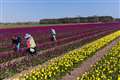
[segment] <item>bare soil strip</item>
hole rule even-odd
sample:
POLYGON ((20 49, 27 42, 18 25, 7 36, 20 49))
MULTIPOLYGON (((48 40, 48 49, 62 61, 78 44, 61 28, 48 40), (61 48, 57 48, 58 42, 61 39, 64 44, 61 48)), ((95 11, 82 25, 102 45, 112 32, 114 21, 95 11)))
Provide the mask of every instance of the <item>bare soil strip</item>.
POLYGON ((118 41, 120 41, 120 38, 118 38, 112 42, 102 49, 100 50, 93 56, 84 61, 79 67, 74 69, 74 70, 69 73, 71 74, 67 74, 60 80, 76 80, 76 78, 80 76, 91 69, 91 65, 93 65, 97 62, 101 60, 104 56, 106 54, 107 54, 112 47, 117 44, 118 41))

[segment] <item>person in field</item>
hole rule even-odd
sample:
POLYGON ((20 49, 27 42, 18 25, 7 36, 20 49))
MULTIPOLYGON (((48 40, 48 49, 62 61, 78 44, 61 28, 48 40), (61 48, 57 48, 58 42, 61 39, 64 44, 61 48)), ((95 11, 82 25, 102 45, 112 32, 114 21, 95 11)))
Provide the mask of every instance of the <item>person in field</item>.
POLYGON ((13 36, 11 40, 12 40, 12 46, 14 51, 16 51, 16 36, 13 36))
POLYGON ((27 49, 27 52, 31 54, 32 55, 36 53, 36 44, 32 36, 28 33, 26 33, 25 36, 27 49))
POLYGON ((51 28, 50 32, 51 34, 51 41, 56 41, 56 33, 55 29, 51 28))
POLYGON ((19 52, 20 50, 21 40, 22 40, 20 35, 18 35, 16 39, 16 48, 17 50, 15 51, 19 52))
POLYGON ((20 51, 21 39, 20 35, 12 37, 12 43, 14 50, 14 51, 19 52, 20 51))

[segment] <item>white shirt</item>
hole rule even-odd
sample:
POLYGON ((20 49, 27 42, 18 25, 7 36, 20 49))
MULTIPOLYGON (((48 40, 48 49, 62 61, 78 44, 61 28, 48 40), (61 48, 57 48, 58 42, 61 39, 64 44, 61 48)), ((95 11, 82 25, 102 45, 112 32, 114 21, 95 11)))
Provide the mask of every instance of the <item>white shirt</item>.
POLYGON ((56 33, 55 29, 51 29, 53 35, 56 35, 56 33))

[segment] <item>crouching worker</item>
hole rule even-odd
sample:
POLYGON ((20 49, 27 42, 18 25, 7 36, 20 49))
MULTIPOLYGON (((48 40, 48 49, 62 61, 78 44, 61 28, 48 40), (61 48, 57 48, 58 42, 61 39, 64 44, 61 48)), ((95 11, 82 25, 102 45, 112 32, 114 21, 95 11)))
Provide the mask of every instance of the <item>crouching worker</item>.
POLYGON ((28 52, 32 55, 36 53, 36 44, 33 38, 30 34, 26 33, 28 34, 25 34, 26 44, 27 48, 27 52, 28 52))

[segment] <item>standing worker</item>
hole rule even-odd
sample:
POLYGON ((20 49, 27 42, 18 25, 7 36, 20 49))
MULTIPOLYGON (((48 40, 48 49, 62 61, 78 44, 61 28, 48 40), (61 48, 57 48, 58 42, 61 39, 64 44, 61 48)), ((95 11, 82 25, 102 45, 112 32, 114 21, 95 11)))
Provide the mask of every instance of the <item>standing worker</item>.
POLYGON ((20 51, 21 39, 20 35, 18 35, 16 39, 16 49, 18 53, 20 51))
POLYGON ((21 37, 19 35, 17 36, 12 37, 12 44, 14 48, 15 51, 18 52, 19 52, 21 43, 21 37))
POLYGON ((51 28, 51 39, 52 41, 56 41, 56 33, 55 29, 51 28))
POLYGON ((14 51, 16 52, 16 36, 13 36, 11 40, 12 40, 12 46, 14 51))
POLYGON ((28 51, 31 55, 36 53, 36 44, 33 38, 30 34, 26 33, 25 36, 27 48, 27 53, 28 51))

